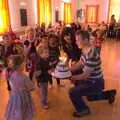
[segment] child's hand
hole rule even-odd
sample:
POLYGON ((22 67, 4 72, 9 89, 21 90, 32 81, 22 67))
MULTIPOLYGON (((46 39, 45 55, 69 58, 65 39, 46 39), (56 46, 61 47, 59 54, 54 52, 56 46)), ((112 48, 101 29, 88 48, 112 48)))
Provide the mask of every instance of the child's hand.
POLYGON ((53 72, 50 70, 48 70, 48 73, 51 74, 53 72))
POLYGON ((47 71, 49 72, 47 73, 52 74, 53 71, 54 73, 54 70, 52 69, 47 71))
POLYGON ((68 64, 71 69, 72 65, 72 60, 70 59, 68 63, 68 64))
POLYGON ((57 59, 56 61, 52 62, 49 63, 50 66, 56 64, 57 63, 57 59))
POLYGON ((52 62, 50 62, 49 64, 51 67, 52 63, 52 62))
POLYGON ((74 84, 76 83, 76 81, 73 76, 70 78, 71 83, 74 84))
POLYGON ((72 61, 71 65, 75 65, 77 63, 74 61, 72 61))
POLYGON ((76 62, 71 60, 70 58, 68 65, 69 64, 70 69, 74 64, 75 66, 76 62))

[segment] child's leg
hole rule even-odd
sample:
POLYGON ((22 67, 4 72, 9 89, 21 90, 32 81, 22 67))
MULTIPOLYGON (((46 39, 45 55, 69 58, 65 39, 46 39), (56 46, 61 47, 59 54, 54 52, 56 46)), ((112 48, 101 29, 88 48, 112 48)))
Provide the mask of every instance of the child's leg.
POLYGON ((60 83, 60 79, 58 78, 56 78, 58 87, 65 87, 65 85, 60 83))
POLYGON ((33 80, 34 70, 32 70, 29 72, 29 76, 30 80, 33 80))
POLYGON ((7 81, 7 85, 8 91, 12 91, 11 90, 10 84, 8 79, 7 81))
POLYGON ((48 83, 40 83, 40 90, 41 88, 40 93, 41 101, 43 106, 47 105, 47 101, 48 89, 48 83))
POLYGON ((56 77, 57 85, 60 85, 60 80, 61 79, 57 78, 56 77))
POLYGON ((15 114, 9 118, 7 119, 12 120, 24 120, 23 116, 21 112, 21 110, 16 110, 15 114))
POLYGON ((53 84, 52 76, 49 80, 50 85, 54 85, 53 84))

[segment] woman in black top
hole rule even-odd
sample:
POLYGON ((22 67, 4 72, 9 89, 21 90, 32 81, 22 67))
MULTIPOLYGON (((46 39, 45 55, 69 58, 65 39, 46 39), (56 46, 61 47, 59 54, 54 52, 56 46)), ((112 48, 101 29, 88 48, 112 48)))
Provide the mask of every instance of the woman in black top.
POLYGON ((71 28, 68 28, 64 29, 64 30, 62 34, 62 38, 63 48, 64 52, 67 54, 69 61, 71 59, 73 61, 78 61, 81 55, 81 49, 77 48, 79 47, 77 46, 75 40, 76 42, 75 37, 75 35, 73 30, 71 28))

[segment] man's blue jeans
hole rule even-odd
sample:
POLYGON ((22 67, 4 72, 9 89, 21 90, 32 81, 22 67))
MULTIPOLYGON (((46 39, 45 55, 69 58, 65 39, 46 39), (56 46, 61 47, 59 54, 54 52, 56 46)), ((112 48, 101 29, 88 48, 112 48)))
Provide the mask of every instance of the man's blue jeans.
POLYGON ((90 82, 82 82, 77 86, 74 87, 69 90, 69 96, 73 104, 73 105, 78 112, 79 112, 84 109, 88 108, 88 107, 85 103, 82 97, 84 96, 88 96, 96 94, 95 95, 95 99, 98 100, 104 100, 108 99, 107 94, 107 93, 102 91, 102 90, 104 86, 104 81, 100 80, 97 81, 101 81, 94 84, 90 82))

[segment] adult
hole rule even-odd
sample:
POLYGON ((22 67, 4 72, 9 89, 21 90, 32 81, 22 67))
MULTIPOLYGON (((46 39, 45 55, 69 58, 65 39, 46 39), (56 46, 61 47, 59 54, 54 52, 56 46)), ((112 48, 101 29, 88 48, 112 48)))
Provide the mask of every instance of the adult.
POLYGON ((67 29, 67 26, 65 30, 65 27, 62 33, 62 37, 61 35, 62 39, 62 42, 63 46, 62 44, 64 52, 67 54, 69 60, 70 59, 73 61, 78 61, 81 55, 81 48, 80 50, 76 44, 75 39, 75 34, 72 29, 73 28, 69 28, 69 26, 67 29))
POLYGON ((62 35, 63 27, 61 21, 60 21, 56 23, 55 30, 55 35, 57 35, 59 39, 59 45, 61 50, 62 48, 62 35))
POLYGON ((115 15, 112 15, 111 18, 110 24, 116 24, 116 22, 115 15))
POLYGON ((44 37, 46 32, 46 24, 44 22, 40 24, 42 25, 40 26, 41 28, 41 37, 44 37))
POLYGON ((40 37, 41 29, 39 24, 36 24, 35 31, 35 38, 39 39, 40 37))
POLYGON ((108 100, 111 105, 114 102, 115 98, 116 90, 104 91, 103 92, 104 87, 104 83, 103 74, 101 68, 101 62, 99 54, 94 47, 91 46, 89 40, 89 36, 88 32, 84 31, 78 31, 76 34, 76 43, 78 46, 78 47, 82 48, 82 51, 83 53, 81 57, 79 62, 74 65, 71 69, 72 73, 73 72, 82 68, 83 72, 82 74, 73 75, 71 79, 71 80, 74 84, 76 81, 80 83, 78 85, 74 87, 69 90, 69 96, 76 110, 77 111, 73 113, 74 118, 75 117, 82 117, 86 115, 90 114, 90 112, 89 108, 84 101, 82 97, 84 96, 88 96, 89 100, 108 100))
POLYGON ((80 21, 76 21, 75 30, 78 31, 76 30, 81 30, 81 26, 79 22, 80 21))
POLYGON ((7 34, 9 37, 10 42, 14 41, 16 39, 16 35, 13 31, 11 26, 9 26, 9 32, 7 34))
POLYGON ((114 31, 114 30, 116 23, 115 15, 112 15, 110 21, 109 29, 109 33, 110 37, 114 37, 115 32, 114 31))

